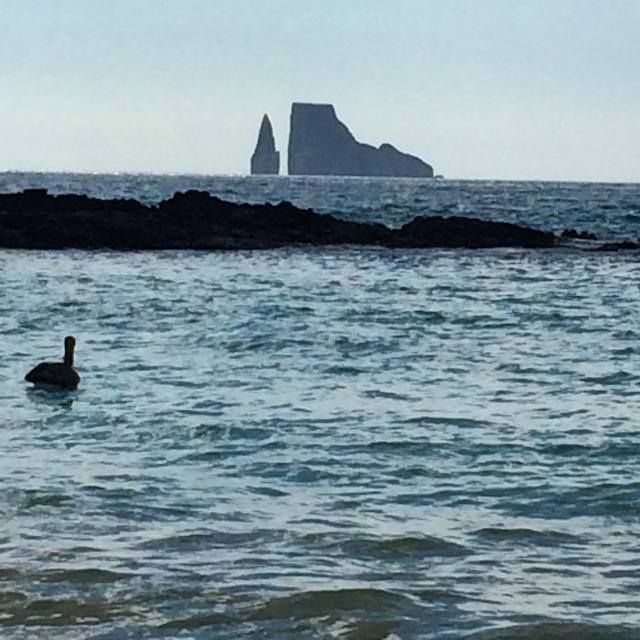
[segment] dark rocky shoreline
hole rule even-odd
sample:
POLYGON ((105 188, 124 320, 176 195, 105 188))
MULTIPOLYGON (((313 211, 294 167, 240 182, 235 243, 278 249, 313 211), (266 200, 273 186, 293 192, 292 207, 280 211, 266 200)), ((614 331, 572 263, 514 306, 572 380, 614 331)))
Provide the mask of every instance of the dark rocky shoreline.
MULTIPOLYGON (((134 200, 102 200, 82 195, 49 195, 45 189, 30 189, 20 193, 0 195, 0 247, 16 249, 212 250, 266 249, 288 246, 368 245, 402 248, 495 248, 500 247, 551 248, 560 245, 554 234, 507 223, 486 221, 461 217, 419 217, 397 230, 378 224, 352 222, 298 208, 289 203, 253 205, 229 203, 203 192, 191 191, 179 193, 155 206, 148 206, 134 200)), ((638 248, 634 243, 618 243, 625 246, 603 245, 598 248, 638 248)))

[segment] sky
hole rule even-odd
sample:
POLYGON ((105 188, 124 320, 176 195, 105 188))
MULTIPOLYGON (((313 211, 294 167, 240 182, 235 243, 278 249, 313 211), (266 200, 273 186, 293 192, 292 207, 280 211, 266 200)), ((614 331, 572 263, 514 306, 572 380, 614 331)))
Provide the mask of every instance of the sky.
POLYGON ((388 142, 431 163, 438 174, 457 179, 519 179, 640 182, 640 0, 107 0, 0 0, 0 170, 247 174, 263 113, 269 113, 285 169, 291 102, 333 103, 338 116, 360 141, 376 145, 388 142))

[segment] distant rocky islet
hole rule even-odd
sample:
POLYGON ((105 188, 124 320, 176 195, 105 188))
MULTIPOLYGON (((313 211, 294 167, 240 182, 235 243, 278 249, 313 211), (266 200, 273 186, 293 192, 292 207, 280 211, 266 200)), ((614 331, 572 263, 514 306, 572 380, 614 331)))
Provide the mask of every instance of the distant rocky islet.
MULTIPOLYGON (((390 144, 386 143, 377 148, 357 141, 346 125, 338 119, 333 104, 293 103, 291 112, 288 151, 288 175, 391 177, 432 178, 434 174, 433 167, 417 157, 400 151, 390 144)), ((280 155, 276 148, 275 138, 269 116, 265 114, 262 121, 255 150, 251 160, 251 173, 255 175, 278 175, 280 167, 280 155)))

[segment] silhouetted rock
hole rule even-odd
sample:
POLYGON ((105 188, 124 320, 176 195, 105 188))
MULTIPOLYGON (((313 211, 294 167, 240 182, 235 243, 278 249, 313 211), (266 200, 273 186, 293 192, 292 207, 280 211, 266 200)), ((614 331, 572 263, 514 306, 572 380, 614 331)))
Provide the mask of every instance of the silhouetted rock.
POLYGON ((611 252, 625 250, 632 250, 636 251, 640 249, 640 243, 635 241, 627 240, 622 241, 605 243, 592 249, 595 251, 604 252, 611 252))
POLYGON ((22 193, 0 195, 0 246, 6 248, 37 249, 94 249, 143 250, 180 249, 209 250, 242 249, 261 249, 295 245, 373 245, 393 247, 526 247, 537 248, 554 246, 555 238, 552 234, 508 224, 464 218, 419 218, 397 230, 392 230, 383 225, 352 222, 298 208, 289 203, 254 205, 229 203, 203 192, 191 191, 177 194, 156 206, 146 206, 134 200, 100 200, 81 195, 52 196, 41 190, 29 190, 22 193))
POLYGON ((560 236, 563 238, 575 239, 588 240, 597 240, 597 236, 592 233, 584 231, 578 231, 574 229, 566 229, 561 232, 560 236))
POLYGON ((279 173, 280 161, 280 154, 276 149, 272 126, 268 116, 265 114, 262 121, 255 150, 251 158, 251 174, 276 175, 279 173))
POLYGON ((384 144, 377 148, 367 144, 359 143, 344 124, 337 117, 333 106, 329 104, 294 103, 292 106, 288 152, 288 175, 326 175, 396 177, 433 177, 433 168, 419 158, 401 152, 389 144, 384 144))
POLYGON ((431 217, 418 217, 394 232, 391 244, 397 247, 420 247, 484 248, 505 247, 544 248, 555 247, 556 241, 553 234, 508 223, 487 221, 462 217, 448 217, 435 216, 431 217))

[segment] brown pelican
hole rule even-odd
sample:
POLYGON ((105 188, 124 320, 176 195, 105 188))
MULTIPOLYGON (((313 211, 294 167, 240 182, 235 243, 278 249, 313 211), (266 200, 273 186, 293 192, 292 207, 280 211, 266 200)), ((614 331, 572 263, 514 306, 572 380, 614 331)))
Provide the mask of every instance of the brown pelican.
POLYGON ((25 380, 40 386, 44 386, 59 389, 73 389, 77 388, 80 378, 77 372, 72 368, 74 356, 75 338, 71 336, 66 336, 64 343, 65 350, 63 362, 47 363, 40 363, 25 376, 25 380))

